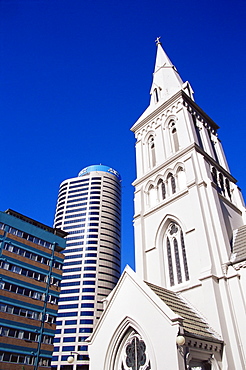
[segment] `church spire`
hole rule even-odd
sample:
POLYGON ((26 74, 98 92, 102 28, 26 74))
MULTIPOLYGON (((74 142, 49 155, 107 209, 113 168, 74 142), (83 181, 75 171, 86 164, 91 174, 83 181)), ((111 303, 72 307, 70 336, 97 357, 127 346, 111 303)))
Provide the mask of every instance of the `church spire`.
POLYGON ((153 76, 153 80, 150 92, 151 98, 150 105, 155 104, 159 102, 163 102, 167 100, 177 92, 182 89, 184 89, 184 84, 174 65, 172 63, 163 49, 162 45, 160 41, 160 36, 156 40, 157 50, 155 66, 153 76))
POLYGON ((193 91, 191 86, 188 81, 184 83, 179 74, 176 68, 168 57, 164 50, 160 41, 160 37, 157 37, 156 41, 157 49, 156 58, 152 84, 150 91, 151 98, 150 99, 150 104, 140 117, 132 128, 132 130, 145 118, 150 114, 156 110, 161 104, 167 101, 179 91, 182 90, 193 100, 193 91))

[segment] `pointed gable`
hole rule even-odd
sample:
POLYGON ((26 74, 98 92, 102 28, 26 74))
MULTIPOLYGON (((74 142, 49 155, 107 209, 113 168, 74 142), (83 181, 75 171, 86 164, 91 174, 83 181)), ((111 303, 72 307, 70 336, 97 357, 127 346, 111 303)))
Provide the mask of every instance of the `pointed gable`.
POLYGON ((179 358, 179 351, 176 345, 177 335, 183 335, 192 355, 198 358, 209 359, 214 353, 219 358, 222 351, 223 343, 209 325, 181 295, 149 283, 143 282, 134 271, 127 267, 124 271, 116 287, 106 299, 105 309, 95 330, 89 340, 89 350, 92 370, 100 368, 107 370, 114 370, 120 368, 125 368, 123 364, 126 358, 126 350, 132 344, 134 340, 142 342, 146 359, 146 366, 152 369, 159 369, 164 362, 168 363, 171 369, 178 368, 179 358))

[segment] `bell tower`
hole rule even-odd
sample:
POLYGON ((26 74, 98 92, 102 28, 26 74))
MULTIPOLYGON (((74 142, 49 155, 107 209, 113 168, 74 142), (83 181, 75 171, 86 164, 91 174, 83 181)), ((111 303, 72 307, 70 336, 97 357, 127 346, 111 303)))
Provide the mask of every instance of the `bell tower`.
POLYGON ((232 234, 233 230, 243 225, 245 208, 240 192, 236 184, 236 179, 231 175, 222 146, 217 133, 219 127, 194 101, 192 88, 189 82, 183 82, 177 70, 164 51, 159 38, 156 39, 157 51, 152 84, 150 91, 150 102, 148 107, 132 127, 136 140, 137 177, 134 182, 135 190, 135 211, 134 220, 135 236, 136 272, 145 280, 160 286, 178 291, 192 290, 203 282, 223 275, 223 267, 230 259, 232 234))
POLYGON ((243 200, 235 178, 231 175, 218 134, 218 126, 194 101, 192 88, 189 82, 183 82, 176 69, 164 51, 158 37, 156 59, 151 89, 149 105, 131 129, 135 133, 136 143, 136 159, 137 177, 133 184, 135 188, 135 209, 134 220, 136 273, 145 281, 181 293, 187 299, 207 318, 214 329, 219 333, 227 345, 223 362, 226 368, 244 368, 245 357, 243 350, 246 325, 240 318, 244 315, 245 300, 243 283, 245 280, 233 265, 235 256, 233 238, 237 233, 236 229, 245 230, 245 209, 243 200))

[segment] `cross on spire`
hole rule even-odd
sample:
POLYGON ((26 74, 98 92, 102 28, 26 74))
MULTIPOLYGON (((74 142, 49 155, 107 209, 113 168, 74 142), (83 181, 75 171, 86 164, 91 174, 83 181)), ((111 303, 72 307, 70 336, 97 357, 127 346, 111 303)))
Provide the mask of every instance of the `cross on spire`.
POLYGON ((161 44, 160 39, 162 37, 157 37, 155 41, 156 45, 161 44))

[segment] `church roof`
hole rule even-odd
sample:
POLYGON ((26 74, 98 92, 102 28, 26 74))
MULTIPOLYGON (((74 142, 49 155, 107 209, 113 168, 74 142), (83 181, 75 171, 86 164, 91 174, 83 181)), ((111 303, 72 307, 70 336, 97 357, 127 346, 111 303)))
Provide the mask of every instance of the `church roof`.
POLYGON ((184 333, 187 335, 198 337, 204 337, 205 340, 214 341, 221 341, 218 335, 211 328, 204 318, 197 313, 194 308, 191 307, 179 294, 174 292, 155 285, 148 282, 145 282, 163 302, 175 313, 179 315, 184 319, 183 323, 184 333))
POLYGON ((234 231, 233 246, 233 263, 241 262, 246 260, 246 225, 244 225, 234 231))

